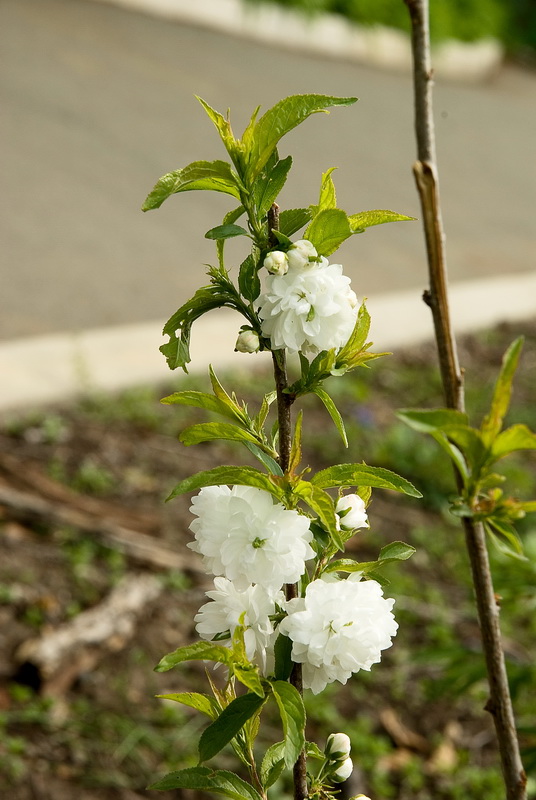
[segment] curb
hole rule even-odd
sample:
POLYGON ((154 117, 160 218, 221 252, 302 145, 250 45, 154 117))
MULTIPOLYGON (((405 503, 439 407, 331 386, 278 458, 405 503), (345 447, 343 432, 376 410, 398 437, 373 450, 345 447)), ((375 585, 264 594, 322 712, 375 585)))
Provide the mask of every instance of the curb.
MULTIPOLYGON (((134 386, 169 382, 171 376, 158 349, 162 341, 160 322, 88 330, 78 333, 57 334, 0 343, 0 374, 2 381, 0 412, 10 415, 52 404, 64 403, 93 392, 115 392, 134 386)), ((453 322, 457 334, 467 333, 503 322, 518 321, 536 316, 536 272, 453 284, 449 292, 453 322)), ((396 350, 433 339, 433 328, 430 312, 422 301, 420 290, 407 290, 368 299, 367 305, 372 317, 371 336, 375 350, 396 350)), ((235 313, 223 310, 206 315, 194 325, 192 339, 192 373, 205 373, 210 362, 218 369, 248 369, 269 366, 269 354, 245 355, 233 351, 239 324, 235 313)), ((181 380, 182 371, 176 371, 173 381, 181 380)))
MULTIPOLYGON (((242 0, 97 0, 97 1, 191 25, 201 27, 299 52, 362 63, 392 70, 410 72, 412 67, 412 57, 409 37, 401 31, 381 26, 360 26, 347 20, 342 16, 328 13, 310 18, 298 12, 275 5, 262 3, 249 5, 242 0)), ((487 39, 472 43, 449 40, 434 47, 432 53, 435 73, 438 77, 466 82, 478 82, 492 77, 500 68, 504 53, 502 46, 497 40, 487 39)))

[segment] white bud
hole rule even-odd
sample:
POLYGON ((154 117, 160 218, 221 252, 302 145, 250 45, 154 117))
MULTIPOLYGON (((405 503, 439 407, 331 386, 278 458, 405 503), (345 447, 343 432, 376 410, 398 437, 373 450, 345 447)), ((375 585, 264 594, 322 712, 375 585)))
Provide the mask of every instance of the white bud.
POLYGON ((367 796, 363 794, 359 794, 359 795, 354 796, 349 800, 369 800, 371 799, 367 796))
POLYGON ((356 494, 349 494, 341 497, 336 504, 336 511, 340 518, 340 527, 344 530, 353 530, 357 528, 369 527, 365 504, 362 498, 356 494))
POLYGON ((304 239, 296 242, 290 247, 287 254, 289 267, 293 269, 302 269, 310 266, 310 259, 316 259, 318 255, 316 250, 310 241, 304 239))
POLYGON ((351 744, 348 735, 344 733, 334 733, 328 737, 324 751, 326 756, 333 761, 344 760, 350 756, 351 744))
POLYGON ((284 275, 287 273, 289 266, 288 258, 286 252, 276 250, 268 253, 264 260, 263 265, 271 274, 284 275))
POLYGON ((351 774, 353 770, 353 764, 352 759, 349 757, 343 761, 331 775, 332 780, 338 783, 343 782, 347 780, 351 774))
POLYGON ((241 331, 236 341, 235 350, 242 353, 256 353, 260 348, 260 342, 258 334, 254 331, 250 330, 244 330, 246 331, 241 331))

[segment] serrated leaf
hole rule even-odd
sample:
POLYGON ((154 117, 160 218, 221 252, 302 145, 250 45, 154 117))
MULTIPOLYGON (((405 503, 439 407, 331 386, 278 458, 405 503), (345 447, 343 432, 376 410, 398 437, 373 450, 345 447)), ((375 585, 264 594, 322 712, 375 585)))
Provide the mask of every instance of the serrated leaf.
POLYGON ((169 368, 172 370, 179 368, 183 369, 186 374, 188 371, 186 366, 190 361, 189 341, 190 339, 190 329, 186 328, 182 333, 181 338, 177 337, 174 333, 170 335, 169 341, 160 346, 159 350, 165 357, 169 368))
POLYGON ((345 447, 348 447, 348 441, 343 419, 334 402, 328 393, 321 386, 317 386, 312 390, 319 398, 322 402, 330 415, 340 435, 345 447))
POLYGON ((389 563, 407 560, 416 552, 415 548, 402 542, 394 542, 387 545, 381 550, 377 560, 370 562, 358 562, 353 559, 339 559, 330 563, 324 571, 329 573, 333 572, 360 573, 364 575, 374 572, 389 563))
POLYGON ((366 343, 370 328, 371 319, 365 304, 363 301, 359 309, 355 325, 351 335, 346 344, 338 351, 336 359, 336 365, 343 364, 352 358, 355 354, 363 349, 366 343))
POLYGON ((324 210, 337 208, 335 187, 331 175, 337 168, 333 167, 323 173, 322 178, 318 206, 315 207, 315 215, 324 210))
POLYGON ((215 126, 227 151, 236 167, 240 170, 242 166, 242 151, 241 143, 236 140, 233 134, 229 121, 224 118, 219 112, 214 109, 200 97, 196 97, 215 126))
POLYGON ((166 199, 176 193, 195 190, 211 190, 226 193, 240 200, 240 193, 230 166, 227 162, 217 160, 212 162, 202 161, 193 162, 185 167, 166 174, 159 179, 141 207, 145 211, 159 208, 166 199))
POLYGON ((344 486, 351 487, 370 486, 368 487, 391 489, 419 499, 422 495, 410 482, 393 472, 383 468, 373 467, 363 464, 341 464, 326 469, 319 472, 311 479, 311 483, 317 487, 324 488, 344 486))
POLYGON ((190 645, 186 645, 163 657, 155 668, 156 672, 164 672, 169 670, 181 663, 193 660, 212 661, 229 665, 232 661, 230 650, 224 646, 205 641, 201 641, 190 645))
POLYGON ((304 234, 304 238, 312 242, 316 249, 319 255, 327 257, 337 250, 342 243, 352 235, 352 232, 345 212, 339 209, 334 208, 321 211, 314 217, 304 234))
POLYGON ((303 701, 299 693, 294 686, 285 681, 273 681, 272 686, 274 697, 277 703, 282 722, 284 735, 284 762, 287 767, 293 767, 305 745, 305 737, 304 733, 306 717, 303 701))
POLYGON ((206 393, 195 391, 185 391, 181 392, 177 392, 162 399, 160 403, 172 405, 174 404, 194 407, 206 410, 213 413, 217 413, 230 419, 242 421, 242 416, 237 414, 234 410, 217 398, 206 393))
POLYGON ((261 289, 260 280, 258 274, 257 265, 253 257, 250 253, 240 266, 238 283, 240 292, 247 300, 252 301, 256 300, 260 293, 261 289))
POLYGON ((199 741, 199 756, 200 762, 208 760, 214 756, 228 743, 233 739, 247 721, 261 708, 265 701, 265 697, 260 697, 256 694, 250 692, 236 698, 225 708, 217 719, 205 729, 199 741))
POLYGON ((232 424, 211 422, 196 424, 188 427, 182 431, 178 438, 184 445, 189 446, 208 441, 219 440, 223 440, 234 441, 243 443, 247 442, 258 443, 258 439, 250 433, 232 424))
POLYGON ((235 224, 226 224, 224 225, 216 226, 205 233, 205 238, 213 240, 221 240, 243 235, 250 237, 250 235, 248 231, 242 227, 235 224))
POLYGON ((361 232, 370 227, 390 222, 405 221, 413 221, 417 218, 400 214, 387 210, 371 210, 354 214, 348 216, 349 223, 353 233, 361 232))
POLYGON ((465 413, 451 409, 401 409, 396 412, 397 417, 415 430, 426 433, 431 433, 448 425, 468 425, 468 417, 465 413))
POLYGON ((264 699, 265 695, 264 688, 259 673, 258 668, 252 665, 246 666, 234 663, 233 672, 236 678, 245 686, 258 696, 264 699))
POLYGON ((197 710, 214 720, 218 716, 219 710, 218 705, 213 697, 201 693, 189 692, 156 695, 157 698, 171 700, 192 708, 197 710))
POLYGON ((256 176, 262 169, 279 141, 282 137, 314 113, 325 111, 331 106, 348 105, 356 102, 357 98, 341 98, 323 95, 309 94, 290 96, 280 101, 263 115, 256 125, 253 131, 251 148, 248 158, 247 175, 249 180, 256 176))
POLYGON ((515 451, 536 449, 536 435, 525 424, 516 424, 507 429, 499 434, 493 442, 490 453, 492 462, 496 461, 505 456, 515 451))
POLYGON ((169 791, 175 789, 188 789, 196 791, 221 794, 232 800, 262 800, 261 795, 249 784, 233 773, 225 770, 216 770, 199 766, 170 773, 147 788, 151 790, 169 791))
POLYGON ((340 533, 337 528, 337 521, 333 499, 320 487, 315 485, 311 482, 301 480, 294 486, 293 490, 294 494, 305 502, 313 511, 318 517, 329 532, 333 541, 339 549, 343 549, 344 545, 340 533))
POLYGON ((284 742, 277 742, 270 746, 266 752, 261 763, 260 774, 261 784, 265 790, 274 784, 280 776, 285 766, 284 757, 284 742))
POLYGON ((289 156, 284 159, 277 161, 274 166, 257 177, 253 191, 254 200, 257 207, 257 215, 261 217, 266 214, 277 198, 282 189, 285 184, 289 171, 292 165, 292 158, 289 156))
POLYGON ((216 398, 229 409, 229 412, 233 414, 235 418, 243 424, 248 424, 248 418, 246 414, 229 395, 225 390, 218 378, 211 364, 209 366, 209 375, 213 391, 216 398))
POLYGON ((251 486, 269 492, 279 500, 283 499, 284 492, 271 480, 269 476, 251 467, 222 466, 206 471, 200 472, 181 481, 173 490, 166 500, 170 500, 176 496, 208 486, 219 485, 238 485, 251 486))
POLYGON ((305 208, 300 208, 296 209, 286 209, 280 212, 279 217, 279 227, 281 232, 288 237, 292 236, 296 232, 303 227, 311 220, 312 216, 311 211, 305 208))
POLYGON ((481 428, 481 433, 486 444, 490 446, 501 429, 503 420, 509 407, 513 380, 525 338, 519 336, 510 346, 504 354, 501 369, 494 390, 489 414, 484 419, 481 428))

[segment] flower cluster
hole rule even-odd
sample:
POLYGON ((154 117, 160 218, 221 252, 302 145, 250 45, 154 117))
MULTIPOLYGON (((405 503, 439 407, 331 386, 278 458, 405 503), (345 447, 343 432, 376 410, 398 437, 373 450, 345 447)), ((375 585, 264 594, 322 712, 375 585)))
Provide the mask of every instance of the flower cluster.
POLYGON ((212 639, 218 634, 228 632, 231 637, 244 613, 246 651, 249 658, 260 666, 266 675, 272 665, 272 649, 276 634, 269 616, 275 613, 277 604, 283 608, 285 600, 281 590, 283 584, 297 582, 305 570, 305 562, 315 556, 310 544, 312 537, 308 518, 275 502, 270 494, 257 488, 241 486, 210 486, 202 489, 192 501, 191 511, 197 516, 190 526, 196 538, 188 546, 202 555, 206 571, 215 575, 215 590, 207 593, 211 601, 203 606, 196 617, 196 629, 203 639, 212 639))
MULTIPOLYGON (((343 581, 333 577, 314 580, 308 585, 304 597, 286 602, 282 590, 284 584, 297 582, 304 573, 306 562, 314 556, 309 518, 276 502, 269 493, 256 488, 243 486, 211 486, 202 489, 192 501, 191 510, 196 517, 190 526, 196 538, 188 546, 202 555, 206 571, 215 575, 214 590, 206 593, 210 601, 203 605, 195 618, 197 631, 202 638, 230 640, 241 619, 245 627, 246 654, 267 675, 273 667, 273 645, 279 632, 292 640, 292 660, 303 664, 304 685, 316 694, 336 679, 345 684, 350 675, 379 661, 381 651, 389 647, 398 627, 391 612, 394 601, 384 599, 380 585, 374 580, 362 581, 357 573, 343 581), (278 612, 287 614, 277 628, 273 621, 278 612)), ((363 501, 355 494, 340 498, 337 508, 348 527, 357 528, 367 524, 363 501)))
POLYGON ((301 240, 290 247, 287 253, 272 250, 266 258, 264 264, 270 274, 266 280, 266 290, 257 298, 262 334, 270 339, 272 349, 286 348, 291 352, 316 353, 320 351, 344 346, 352 333, 357 317, 357 297, 350 287, 350 279, 344 275, 340 264, 329 264, 326 258, 318 256, 312 244, 306 240, 301 240))

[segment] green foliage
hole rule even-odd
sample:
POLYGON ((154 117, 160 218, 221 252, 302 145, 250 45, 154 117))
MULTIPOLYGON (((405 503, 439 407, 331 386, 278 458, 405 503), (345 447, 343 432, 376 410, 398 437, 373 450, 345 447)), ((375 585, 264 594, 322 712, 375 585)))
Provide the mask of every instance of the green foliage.
POLYGON ((400 411, 397 415, 413 429, 430 434, 449 455, 457 470, 463 485, 463 490, 460 496, 453 501, 451 510, 457 516, 468 517, 482 523, 494 544, 503 552, 515 558, 524 558, 521 541, 512 523, 524 517, 527 512, 536 510, 536 502, 522 502, 515 498, 506 498, 500 486, 504 478, 495 472, 495 463, 504 457, 519 450, 536 450, 536 436, 524 425, 515 425, 502 432, 503 421, 510 404, 513 380, 523 344, 523 337, 518 337, 504 354, 502 364, 494 389, 489 410, 482 422, 480 428, 470 427, 466 415, 449 409, 400 411))
POLYGON ((225 770, 213 770, 207 767, 199 766, 171 773, 147 788, 151 790, 167 791, 174 789, 187 789, 221 794, 233 800, 262 800, 260 794, 248 783, 233 773, 225 770))

